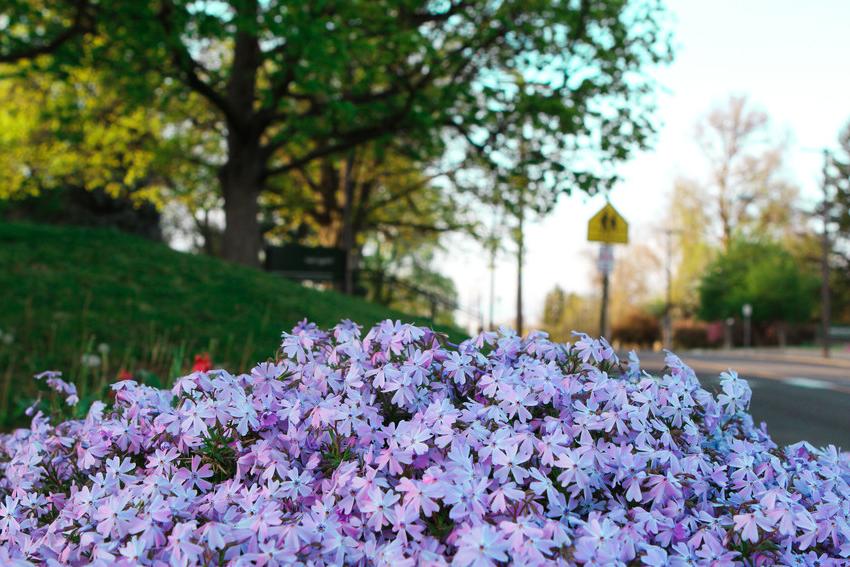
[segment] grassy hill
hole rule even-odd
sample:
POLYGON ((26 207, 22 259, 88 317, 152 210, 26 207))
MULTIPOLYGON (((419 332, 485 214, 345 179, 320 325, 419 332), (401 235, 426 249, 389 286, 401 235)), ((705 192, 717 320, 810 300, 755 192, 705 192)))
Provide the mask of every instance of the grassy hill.
MULTIPOLYGON (((388 317, 427 324, 427 319, 411 317, 365 301, 329 291, 314 290, 264 272, 230 264, 214 258, 177 252, 166 246, 115 231, 0 222, 0 427, 20 422, 22 411, 33 396, 32 373, 47 369, 63 370, 66 378, 78 382, 83 400, 100 394, 122 368, 140 379, 159 383, 190 368, 195 354, 209 352, 215 365, 238 371, 273 354, 278 345, 280 333, 305 318, 327 328, 345 317, 367 326, 388 317), (98 366, 85 365, 81 358, 88 353, 101 358, 98 366), (13 334, 10 345, 1 339, 13 334)), ((458 337, 457 331, 443 329, 458 337)))

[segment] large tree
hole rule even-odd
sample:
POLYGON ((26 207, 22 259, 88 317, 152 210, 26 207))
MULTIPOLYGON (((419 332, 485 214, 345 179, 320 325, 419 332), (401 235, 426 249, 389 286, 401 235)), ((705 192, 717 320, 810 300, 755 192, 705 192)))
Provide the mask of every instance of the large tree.
POLYGON ((818 280, 804 269, 790 253, 777 243, 766 241, 734 239, 730 245, 729 249, 718 256, 709 266, 700 283, 700 317, 705 320, 712 321, 741 316, 743 304, 751 304, 753 322, 778 323, 781 334, 786 322, 805 322, 812 316, 818 280))
MULTIPOLYGON (((850 319, 850 120, 839 132, 837 149, 828 154, 825 203, 821 204, 816 214, 822 217, 824 205, 831 206, 830 215, 835 222, 832 226, 830 264, 832 269, 830 275, 831 307, 833 320, 847 323, 850 319)), ((816 269, 823 255, 822 238, 811 238, 810 249, 811 264, 816 269)))
POLYGON ((697 140, 706 158, 709 175, 705 183, 698 183, 707 196, 707 209, 717 225, 722 247, 727 251, 737 232, 761 236, 782 237, 799 219, 799 211, 788 205, 796 200, 798 189, 788 181, 784 171, 785 143, 776 134, 768 116, 742 96, 730 96, 728 100, 715 106, 697 125, 697 140))
POLYGON ((407 153, 403 139, 395 143, 383 145, 368 144, 349 150, 345 155, 320 159, 299 169, 297 174, 287 176, 269 188, 262 202, 271 217, 269 237, 339 248, 349 255, 345 291, 350 292, 353 286, 353 270, 364 243, 377 237, 391 240, 401 238, 405 230, 424 236, 423 241, 447 232, 473 228, 473 220, 461 204, 460 195, 443 189, 451 176, 412 158, 407 153))
POLYGON ((448 143, 452 162, 458 167, 473 155, 501 174, 518 163, 509 157, 522 137, 531 140, 524 158, 533 178, 557 190, 599 188, 614 170, 601 166, 627 158, 633 148, 643 146, 652 132, 651 114, 653 85, 643 68, 668 58, 667 34, 662 29, 663 11, 655 0, 594 1, 516 0, 452 0, 424 3, 412 0, 343 0, 323 2, 239 0, 210 3, 191 0, 143 0, 97 4, 99 58, 136 99, 160 102, 174 96, 199 95, 219 119, 208 132, 219 136, 224 158, 217 171, 227 219, 222 252, 229 260, 256 264, 261 243, 258 219, 260 197, 278 176, 291 174, 316 159, 340 155, 365 143, 384 143, 402 134, 409 136, 421 156, 441 156, 448 143))

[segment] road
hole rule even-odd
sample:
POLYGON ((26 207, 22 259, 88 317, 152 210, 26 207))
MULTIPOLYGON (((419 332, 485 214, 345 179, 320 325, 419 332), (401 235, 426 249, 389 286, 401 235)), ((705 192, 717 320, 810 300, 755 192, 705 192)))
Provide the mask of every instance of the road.
MULTIPOLYGON (((714 392, 719 390, 718 374, 730 367, 748 381, 752 389, 751 412, 756 423, 766 422, 770 435, 780 446, 804 440, 818 446, 833 444, 850 451, 850 358, 819 359, 815 354, 785 353, 778 351, 757 351, 710 351, 677 353, 683 361, 694 369, 704 387, 714 392)), ((639 354, 643 368, 651 373, 659 372, 664 366, 663 353, 644 352, 639 354)))

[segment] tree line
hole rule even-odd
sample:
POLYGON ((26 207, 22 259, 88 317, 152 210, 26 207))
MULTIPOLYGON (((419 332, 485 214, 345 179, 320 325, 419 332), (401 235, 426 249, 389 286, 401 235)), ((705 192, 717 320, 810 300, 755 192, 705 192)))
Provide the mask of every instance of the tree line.
MULTIPOLYGON (((165 212, 178 206, 172 225, 186 224, 199 250, 245 264, 257 266, 264 243, 296 242, 338 248, 376 273, 402 272, 447 290, 452 284, 432 266, 447 233, 464 230, 495 250, 508 237, 522 262, 523 226, 529 216, 548 212, 560 194, 605 192, 617 179, 617 165, 653 142, 655 83, 648 70, 672 58, 665 8, 655 1, 594 2, 455 0, 434 3, 405 0, 303 2, 242 0, 212 3, 174 0, 105 3, 94 0, 11 0, 0 21, 0 196, 6 202, 70 189, 81 195, 97 192, 165 212), (495 227, 481 221, 481 203, 497 211, 495 227)), ((767 115, 744 97, 733 97, 704 116, 693 135, 705 158, 705 172, 675 181, 666 218, 659 219, 673 241, 672 306, 678 320, 739 318, 742 303, 754 304, 753 316, 763 325, 810 320, 819 307, 815 299, 821 245, 815 217, 827 216, 834 239, 828 259, 837 320, 850 317, 846 236, 850 229, 850 126, 843 129, 825 170, 829 194, 826 213, 803 204, 786 168, 788 146, 767 115)), ((614 296, 614 316, 646 323, 667 311, 652 284, 633 274, 662 269, 665 243, 631 247, 631 256, 618 266, 623 298, 642 297, 640 309, 614 296)), ((550 328, 567 326, 554 313, 589 313, 588 298, 552 296, 543 321, 550 328)), ((377 282, 375 295, 390 298, 396 290, 377 282)), ((578 326, 592 329, 594 317, 578 326)))
POLYGON ((647 69, 671 58, 665 8, 657 1, 461 0, 426 2, 411 0, 258 1, 141 0, 132 2, 13 0, 0 24, 0 120, 8 126, 0 136, 0 196, 9 199, 74 186, 164 207, 180 204, 202 249, 241 264, 258 265, 263 243, 292 241, 336 247, 376 267, 390 263, 427 264, 444 233, 459 230, 481 235, 481 222, 472 211, 481 202, 504 211, 507 222, 520 225, 527 211, 545 213, 562 193, 605 191, 616 181, 617 165, 651 143, 656 126, 653 116, 655 83, 647 69))
MULTIPOLYGON (((834 147, 826 156, 820 178, 806 181, 819 188, 817 200, 804 199, 787 165, 791 148, 787 137, 758 105, 744 96, 733 96, 713 107, 694 126, 694 141, 703 156, 704 169, 675 179, 666 213, 656 226, 645 227, 647 242, 631 246, 629 257, 622 259, 613 276, 614 335, 625 342, 651 344, 662 339, 662 322, 666 310, 673 309, 679 346, 706 346, 733 339, 740 345, 744 318, 751 318, 757 341, 785 344, 786 340, 813 341, 822 331, 815 325, 823 306, 819 300, 823 261, 828 266, 832 321, 839 325, 850 322, 850 122, 841 128, 834 147), (666 283, 659 278, 667 262, 671 262, 670 306, 664 298, 666 283), (829 246, 823 249, 825 221, 829 246)), ((564 337, 568 328, 593 328, 597 298, 568 293, 558 287, 547 296, 543 316, 543 326, 564 337)))

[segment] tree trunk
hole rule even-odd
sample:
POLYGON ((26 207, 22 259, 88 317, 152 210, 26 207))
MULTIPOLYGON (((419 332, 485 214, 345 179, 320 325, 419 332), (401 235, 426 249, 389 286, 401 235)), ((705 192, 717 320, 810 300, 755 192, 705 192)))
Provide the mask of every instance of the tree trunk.
POLYGON ((259 267, 259 256, 261 245, 258 198, 261 190, 263 165, 258 150, 248 143, 247 148, 229 147, 230 158, 222 168, 219 175, 224 198, 225 226, 222 245, 222 254, 225 260, 249 266, 259 267))
POLYGON ((226 88, 229 107, 227 145, 227 162, 220 170, 219 175, 225 206, 225 228, 222 245, 223 257, 230 261, 250 266, 259 266, 259 255, 262 243, 258 216, 259 212, 258 199, 263 185, 267 155, 261 148, 263 126, 257 122, 255 113, 257 73, 261 62, 261 52, 256 27, 259 10, 259 0, 242 0, 235 4, 237 19, 241 24, 235 36, 233 61, 226 88))
POLYGON ((346 160, 342 180, 344 197, 342 220, 342 235, 341 242, 345 257, 343 292, 350 295, 354 293, 354 271, 356 258, 354 252, 355 245, 354 236, 353 218, 355 179, 354 170, 355 153, 351 151, 346 160))

